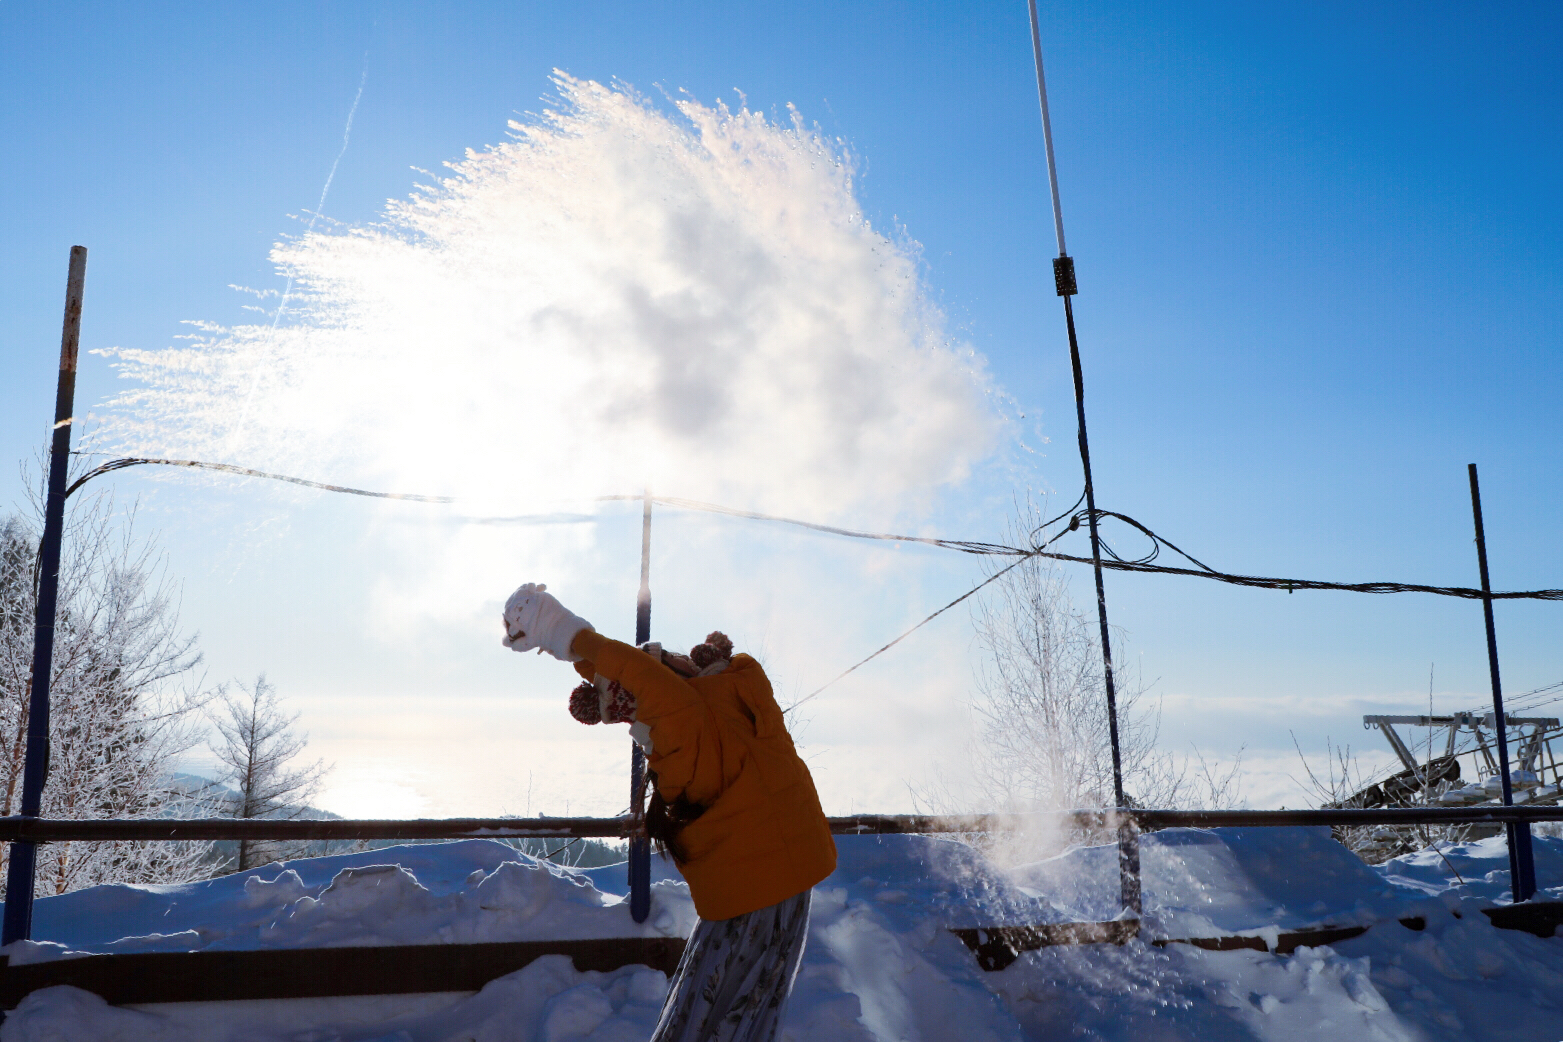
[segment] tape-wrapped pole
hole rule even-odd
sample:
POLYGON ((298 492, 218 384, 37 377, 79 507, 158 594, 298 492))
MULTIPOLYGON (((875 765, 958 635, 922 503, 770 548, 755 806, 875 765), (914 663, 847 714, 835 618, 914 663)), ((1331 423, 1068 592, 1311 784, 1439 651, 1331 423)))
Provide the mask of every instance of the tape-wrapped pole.
MULTIPOLYGON (((39 550, 37 603, 20 816, 38 818, 48 768, 50 689, 65 504, 87 253, 86 247, 73 246, 70 255, 45 508, 44 529, 39 550)), ((3 925, 0 929, 0 945, 30 938, 37 846, 23 840, 11 844, 3 925)))

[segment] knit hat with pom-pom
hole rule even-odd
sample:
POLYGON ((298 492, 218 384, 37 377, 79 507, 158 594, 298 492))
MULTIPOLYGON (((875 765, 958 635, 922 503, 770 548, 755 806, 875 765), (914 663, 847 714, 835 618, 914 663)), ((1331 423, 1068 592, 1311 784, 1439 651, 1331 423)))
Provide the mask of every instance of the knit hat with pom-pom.
POLYGON ((730 660, 733 654, 733 644, 730 638, 719 631, 714 631, 707 635, 705 642, 691 648, 689 656, 701 671, 718 661, 730 660))
POLYGON ((598 690, 590 681, 584 681, 572 691, 569 701, 569 710, 572 717, 582 724, 593 725, 602 722, 598 690))

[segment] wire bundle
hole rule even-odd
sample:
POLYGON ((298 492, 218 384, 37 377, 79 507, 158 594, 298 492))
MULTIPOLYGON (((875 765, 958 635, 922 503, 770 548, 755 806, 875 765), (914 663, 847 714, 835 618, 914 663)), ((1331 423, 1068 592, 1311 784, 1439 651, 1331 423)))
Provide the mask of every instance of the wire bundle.
MULTIPOLYGON (((1010 556, 1015 560, 788 708, 803 704, 1027 560, 1037 557, 1072 563, 1092 564, 1094 559, 1047 550, 1054 542, 1092 520, 1092 511, 1079 509, 1085 492, 1068 509, 1030 532, 1031 546, 1023 548, 988 542, 860 531, 681 498, 634 495, 599 496, 597 501, 649 500, 664 506, 754 520, 781 523, 848 538, 923 544, 979 556, 1010 556), (1042 535, 1067 517, 1069 523, 1045 541, 1042 535)), ((1189 576, 1254 588, 1296 590, 1325 590, 1373 594, 1422 593, 1476 600, 1563 600, 1563 589, 1490 592, 1474 588, 1391 582, 1344 583, 1318 580, 1276 578, 1224 572, 1211 568, 1137 520, 1119 512, 1096 509, 1095 520, 1113 519, 1127 524, 1151 541, 1149 552, 1136 558, 1126 558, 1101 539, 1102 567, 1121 571, 1189 576), (1165 546, 1195 567, 1155 564, 1165 546)), ((201 461, 131 457, 109 461, 84 474, 68 487, 67 497, 94 477, 133 466, 158 465, 203 469, 286 482, 320 490, 382 499, 447 504, 457 501, 451 497, 369 491, 219 463, 201 461)), ((555 519, 558 515, 525 516, 463 519, 469 523, 524 523, 555 519)), ((1529 693, 1522 698, 1563 689, 1563 682, 1529 693)))

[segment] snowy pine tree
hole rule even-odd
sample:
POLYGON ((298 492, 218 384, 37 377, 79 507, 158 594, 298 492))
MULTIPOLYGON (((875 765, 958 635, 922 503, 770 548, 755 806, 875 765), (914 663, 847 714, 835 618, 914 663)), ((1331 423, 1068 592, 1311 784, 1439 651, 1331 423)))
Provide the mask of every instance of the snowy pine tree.
MULTIPOLYGON (((316 795, 328 768, 319 761, 300 767, 291 766, 307 744, 307 734, 294 733, 298 715, 284 712, 273 688, 261 674, 250 688, 239 684, 240 695, 226 695, 213 722, 222 741, 213 749, 227 771, 222 780, 235 791, 227 806, 231 816, 239 818, 299 818, 309 812, 308 801, 316 795)), ((240 840, 231 867, 241 871, 297 854, 300 845, 268 841, 240 840)))

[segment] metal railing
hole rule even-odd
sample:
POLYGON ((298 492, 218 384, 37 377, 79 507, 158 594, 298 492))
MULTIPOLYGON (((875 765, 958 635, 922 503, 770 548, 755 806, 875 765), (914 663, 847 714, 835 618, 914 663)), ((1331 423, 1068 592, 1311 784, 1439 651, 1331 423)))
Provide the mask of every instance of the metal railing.
MULTIPOLYGON (((220 818, 81 819, 77 820, 12 817, 0 817, 0 842, 52 843, 60 842, 275 840, 321 841, 564 838, 631 838, 631 819, 624 817, 275 820, 220 818)), ((1127 821, 1143 831, 1175 827, 1280 827, 1313 826, 1525 824, 1563 820, 1563 808, 1493 805, 1472 807, 1385 807, 1362 809, 1201 810, 1156 809, 1077 810, 1023 814, 936 815, 859 815, 829 818, 833 834, 961 834, 1042 829, 1110 830, 1127 821)))

